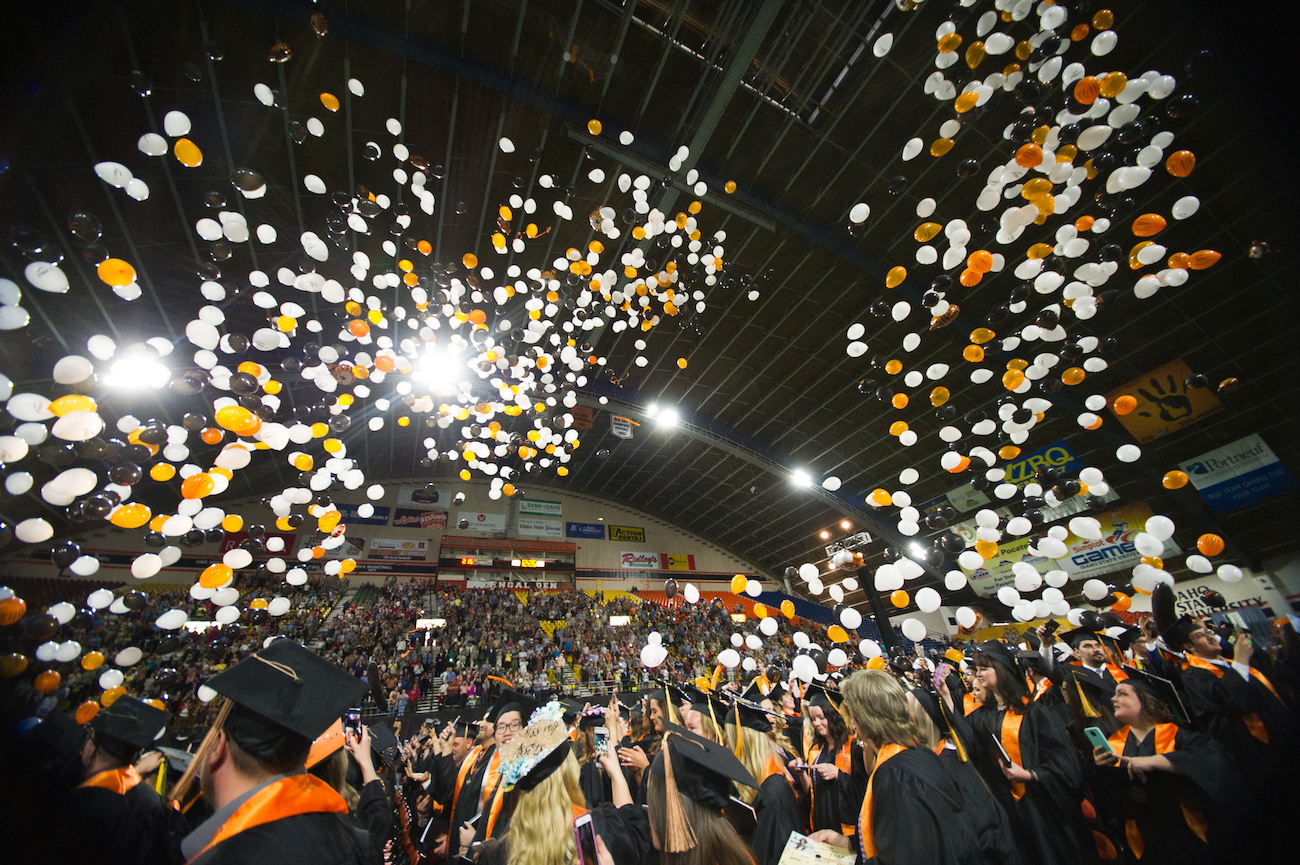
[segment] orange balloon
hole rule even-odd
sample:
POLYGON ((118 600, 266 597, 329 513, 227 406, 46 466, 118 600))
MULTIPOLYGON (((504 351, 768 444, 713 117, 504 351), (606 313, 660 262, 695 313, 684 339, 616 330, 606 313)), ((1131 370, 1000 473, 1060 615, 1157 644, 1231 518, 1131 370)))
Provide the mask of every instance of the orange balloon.
POLYGON ((761 603, 755 603, 753 607, 753 612, 755 617, 761 619, 768 617, 769 613, 766 606, 761 603))
POLYGON ((1117 612, 1124 612, 1130 609, 1132 600, 1130 596, 1121 592, 1114 592, 1116 600, 1111 609, 1117 612))
POLYGON ((138 528, 148 523, 152 515, 151 511, 146 505, 135 502, 128 502, 115 510, 109 518, 109 522, 118 527, 131 529, 138 528))
POLYGON ((156 481, 162 482, 172 479, 176 473, 175 467, 167 463, 157 463, 150 468, 150 477, 156 481))
POLYGON ((1085 371, 1081 368, 1077 367, 1070 367, 1062 373, 1062 380, 1065 385, 1076 385, 1082 382, 1086 375, 1085 371))
POLYGON ((848 633, 842 626, 835 624, 828 629, 827 636, 834 643, 843 643, 848 641, 849 637, 848 633))
POLYGON ((730 588, 733 594, 742 594, 747 584, 747 579, 743 574, 738 574, 732 577, 730 588))
POLYGON ((1154 213, 1149 213, 1138 217, 1134 222, 1132 227, 1133 235, 1141 237, 1151 237, 1163 230, 1167 225, 1166 220, 1161 215, 1154 213))
POLYGON ((587 122, 587 128, 592 135, 599 135, 602 130, 602 123, 597 119, 593 119, 587 122))
POLYGON ((1214 556, 1219 554, 1224 550, 1225 546, 1224 541, 1219 535, 1208 533, 1199 537, 1197 541, 1197 548, 1204 556, 1214 556))
POLYGON ((968 257, 968 267, 982 274, 990 271, 994 263, 992 254, 986 250, 977 250, 968 257))
POLYGON ((966 456, 962 456, 957 464, 947 470, 951 473, 956 474, 964 471, 970 466, 970 458, 966 456))
POLYGON ((875 657, 868 660, 867 665, 867 669, 872 670, 885 670, 885 663, 883 657, 875 657))
POLYGON ((1032 168, 1042 163, 1043 159, 1043 150, 1038 144, 1028 143, 1018 149, 1015 156, 1015 162, 1019 165, 1026 168, 1032 168))
POLYGON ((187 138, 181 138, 174 144, 174 155, 181 164, 187 167, 192 168, 200 166, 203 161, 203 156, 199 147, 187 138))
POLYGON ((221 562, 210 564, 200 575, 200 585, 205 588, 214 589, 225 584, 232 578, 233 574, 231 567, 221 562))
POLYGON ((114 703, 122 696, 126 694, 126 689, 120 685, 106 690, 101 696, 100 701, 104 707, 109 707, 114 703))
POLYGON ((985 327, 978 327, 972 331, 969 338, 971 343, 981 345, 990 341, 996 336, 995 332, 985 327))
POLYGON ((999 457, 1004 460, 1010 460, 1016 458, 1021 453, 1021 449, 1017 446, 1013 445, 1005 445, 999 449, 998 452, 999 457))
POLYGON ((899 393, 892 396, 891 403, 895 409, 904 409, 909 404, 909 399, 906 394, 899 393))
POLYGON ((93 700, 89 700, 82 703, 75 712, 75 721, 80 725, 85 725, 96 716, 100 708, 99 702, 93 700))
POLYGON ((1112 407, 1115 414, 1121 416, 1131 413, 1137 406, 1137 401, 1135 397, 1125 394, 1115 399, 1112 407))
POLYGON ((782 600, 780 607, 782 614, 785 615, 787 619, 793 619, 795 616, 795 607, 792 600, 782 600))
POLYGON ((975 551, 981 555, 984 559, 991 559, 997 554, 998 546, 995 542, 979 539, 975 545, 975 551))
POLYGON ((123 260, 115 258, 107 258, 97 266, 97 274, 102 281, 108 285, 116 287, 125 286, 135 281, 136 277, 136 272, 132 265, 123 260))
POLYGON ((945 404, 950 399, 950 393, 949 389, 943 386, 937 386, 931 391, 930 400, 932 406, 939 407, 945 404))
POLYGON ((903 282, 906 277, 907 273, 906 269, 902 265, 892 267, 888 272, 886 279, 886 286, 893 289, 903 282))
POLYGON ((959 282, 965 287, 973 287, 978 284, 983 279, 983 274, 979 271, 968 267, 963 270, 959 277, 959 282))
POLYGON ((19 621, 26 612, 26 602, 21 598, 15 596, 0 601, 0 625, 6 626, 11 625, 19 621))
POLYGON ((0 678, 12 678, 24 672, 28 665, 28 659, 25 655, 18 653, 13 653, 0 656, 0 678))
POLYGON ((358 319, 354 319, 348 322, 348 330, 350 334, 358 338, 366 337, 370 331, 369 325, 366 321, 358 319))
POLYGON ((103 664, 105 659, 101 652, 93 650, 84 654, 81 660, 81 665, 84 670, 91 671, 95 670, 103 664))
POLYGON ((897 608, 903 608, 907 606, 910 599, 908 594, 905 590, 899 589, 892 592, 890 596, 891 603, 897 608))
POLYGON ((974 108, 978 98, 978 94, 974 91, 968 91, 959 95, 954 102, 954 110, 958 113, 964 113, 974 108))
POLYGON ((1023 372, 1017 369, 1009 369, 1002 375, 1002 381, 1005 388, 1010 391, 1013 391, 1021 385, 1025 380, 1025 376, 1023 372))
POLYGON ((215 488, 215 483, 209 473, 199 472, 189 476, 183 481, 181 487, 182 496, 186 499, 201 499, 212 493, 215 488))
POLYGON ((332 112, 337 112, 340 107, 340 103, 337 97, 327 92, 322 92, 319 97, 322 105, 332 112))
POLYGON ((731 194, 735 192, 737 188, 737 183, 733 180, 728 180, 724 185, 724 190, 727 194, 731 194))
POLYGON ((882 488, 878 488, 871 493, 870 498, 875 505, 882 507, 890 505, 892 501, 892 497, 890 493, 882 488))
POLYGON ((215 419, 219 426, 241 436, 254 434, 261 427, 261 419, 248 409, 238 405, 225 406, 216 412, 215 419))
POLYGON ((36 676, 33 686, 37 692, 47 692, 57 688, 61 681, 61 676, 57 671, 51 670, 46 670, 36 676))
POLYGON ((969 362, 975 363, 983 360, 985 355, 984 351, 979 345, 967 345, 963 351, 963 358, 969 362))
POLYGON ((222 520, 221 525, 224 531, 229 532, 236 532, 242 529, 243 525, 243 518, 236 514, 228 514, 222 520))
POLYGON ((1194 169, 1196 160, 1194 154, 1187 150, 1181 150, 1169 156, 1166 162, 1166 169, 1169 174, 1178 177, 1187 177, 1194 169))
POLYGON ((1195 270, 1203 270, 1212 266, 1220 260, 1221 254, 1214 250, 1204 249, 1191 254, 1189 265, 1190 269, 1195 270))
POLYGON ((955 143, 953 139, 944 137, 940 137, 933 142, 929 149, 930 154, 935 157, 939 157, 945 154, 951 150, 955 143))
POLYGON ((200 436, 203 442, 210 445, 218 444, 222 441, 223 435, 220 429, 209 427, 202 430, 200 436))
POLYGON ((1162 480, 1162 485, 1168 489, 1179 489, 1185 486, 1189 481, 1188 475, 1180 470, 1173 470, 1165 474, 1162 480))
POLYGON ((1083 105, 1092 105, 1100 94, 1100 81, 1094 76, 1086 76, 1075 83, 1073 94, 1075 99, 1083 105))

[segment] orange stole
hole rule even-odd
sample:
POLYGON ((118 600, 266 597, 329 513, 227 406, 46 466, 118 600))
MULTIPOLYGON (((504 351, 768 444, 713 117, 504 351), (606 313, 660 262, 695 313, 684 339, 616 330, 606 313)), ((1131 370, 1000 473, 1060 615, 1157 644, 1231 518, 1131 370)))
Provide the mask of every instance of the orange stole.
POLYGON ((904 745, 890 743, 878 749, 876 758, 861 809, 859 819, 859 834, 860 846, 864 860, 879 855, 875 844, 872 823, 873 791, 874 776, 875 772, 883 763, 907 749, 904 745))
MULTIPOLYGON (((1262 720, 1257 713, 1244 713, 1242 719, 1252 736, 1265 744, 1269 744, 1269 734, 1262 720)), ((1185 656, 1187 665, 1211 672, 1217 678, 1222 678, 1226 669, 1191 653, 1185 656)), ((1264 675, 1254 668, 1249 667, 1252 678, 1257 678, 1280 702, 1280 697, 1274 687, 1264 675)))
POLYGON ((131 765, 121 769, 107 770, 100 772, 83 782, 79 787, 97 787, 107 789, 122 795, 141 782, 141 777, 131 765))
POLYGON ((239 807, 221 827, 211 841, 190 862, 200 859, 208 850, 239 833, 263 824, 307 813, 348 813, 348 808, 341 796, 325 782, 308 773, 287 777, 268 785, 239 807))
POLYGON ((968 716, 974 711, 982 705, 977 702, 974 695, 968 692, 963 695, 963 715, 968 716))
MULTIPOLYGON (((1007 710, 1004 714, 999 737, 1003 747, 1013 762, 1023 767, 1020 749, 1019 737, 1020 729, 1024 716, 1007 710)), ((1025 786, 1023 782, 1011 782, 1012 794, 1017 801, 1025 795, 1025 786)))
MULTIPOLYGON (((834 763, 841 772, 851 772, 851 753, 852 739, 836 753, 834 763)), ((810 825, 815 811, 815 783, 810 783, 810 825)), ((841 834, 848 836, 855 834, 855 825, 841 823, 841 834)), ((822 749, 818 748, 813 750, 808 765, 815 765, 822 749)))
POLYGON ((460 792, 467 777, 472 773, 483 753, 483 746, 475 746, 467 756, 460 766, 455 785, 451 813, 454 815, 460 792))
POLYGON ((1043 696, 1048 690, 1054 686, 1054 684, 1049 678, 1043 678, 1033 690, 1033 700, 1037 700, 1043 696))
MULTIPOLYGON (((1179 802, 1184 818, 1190 830, 1205 843, 1208 835, 1208 823, 1201 811, 1180 797, 1179 802)), ((1153 734, 1155 738, 1155 750, 1157 755, 1167 754, 1175 750, 1177 732, 1179 728, 1173 723, 1156 724, 1153 734)), ((1127 820, 1125 824, 1125 832, 1128 843, 1136 858, 1141 858, 1145 849, 1145 844, 1135 820, 1127 820)), ((1108 738, 1108 743, 1117 755, 1123 756, 1131 729, 1126 725, 1108 738)))

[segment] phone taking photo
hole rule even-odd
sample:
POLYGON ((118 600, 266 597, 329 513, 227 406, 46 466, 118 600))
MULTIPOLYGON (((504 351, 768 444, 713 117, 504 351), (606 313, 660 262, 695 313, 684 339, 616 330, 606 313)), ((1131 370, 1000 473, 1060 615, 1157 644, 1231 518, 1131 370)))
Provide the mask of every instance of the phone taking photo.
POLYGON ((574 822, 574 827, 579 865, 598 865, 598 856, 595 833, 591 815, 589 813, 581 816, 574 822))
POLYGON ((351 731, 355 737, 359 738, 361 723, 361 710, 358 706, 346 710, 343 719, 343 724, 345 731, 351 731))
POLYGON ((609 732, 607 727, 596 727, 593 732, 594 742, 594 751, 597 756, 601 756, 609 752, 609 732))

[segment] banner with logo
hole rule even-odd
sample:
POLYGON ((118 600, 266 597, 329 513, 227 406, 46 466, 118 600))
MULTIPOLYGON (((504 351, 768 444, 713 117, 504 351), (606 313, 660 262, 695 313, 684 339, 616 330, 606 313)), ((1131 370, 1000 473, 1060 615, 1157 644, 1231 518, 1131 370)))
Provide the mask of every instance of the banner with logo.
POLYGON ((1056 469, 1063 474, 1075 473, 1084 467, 1064 441, 1057 441, 1045 447, 1010 462, 1005 467, 1005 482, 1015 484, 1018 488, 1022 488, 1035 480, 1035 475, 1039 469, 1050 468, 1056 469))
POLYGON ((610 431, 613 436, 620 439, 630 440, 633 436, 633 422, 629 419, 619 416, 611 415, 610 422, 610 431))
MULTIPOLYGON (((1054 507, 1045 507, 1041 509, 1046 525, 1084 512, 1088 507, 1085 496, 1074 496, 1054 507)), ((978 523, 972 519, 950 525, 950 530, 959 535, 968 547, 973 547, 977 540, 978 523)), ((1113 486, 1101 498, 1105 504, 1118 500, 1120 496, 1113 486)), ((1009 507, 1004 506, 993 509, 1001 518, 1005 519, 1015 515, 1009 507)))
POLYGON ((621 568, 632 569, 657 570, 661 569, 660 557, 659 553, 635 552, 624 551, 621 555, 621 568))
POLYGON ((369 558, 373 560, 392 561, 423 561, 427 558, 428 542, 420 540, 391 539, 371 538, 369 544, 369 558))
POLYGON ((369 517, 361 517, 358 512, 359 504, 335 503, 342 517, 342 522, 347 525, 370 525, 387 526, 390 518, 391 510, 389 506, 373 506, 373 514, 369 517))
POLYGON ((608 530, 609 540, 637 543, 645 543, 645 531, 644 527, 632 527, 609 525, 608 530))
POLYGON ((695 568, 694 556, 689 554, 673 554, 661 553, 661 559, 664 569, 673 570, 688 570, 693 571, 695 568))
MULTIPOLYGON (((1102 535, 1100 540, 1082 539, 1071 533, 1066 537, 1067 555, 1057 561, 1058 566, 1066 571, 1073 580, 1084 580, 1131 568, 1140 563, 1142 557, 1134 545, 1133 540, 1154 513, 1145 502, 1136 502, 1096 515, 1102 535)), ((1171 538, 1164 542, 1163 557, 1173 556, 1181 551, 1171 538)))
POLYGON ((1289 491, 1297 487, 1297 480, 1258 434, 1252 434, 1222 447, 1180 463, 1180 468, 1188 474, 1191 482, 1215 512, 1224 513, 1289 491))
POLYGON ((523 535, 528 535, 555 538, 564 538, 563 525, 562 521, 521 515, 518 519, 518 534, 523 535))
POLYGON ((399 486, 397 500, 398 505, 421 507, 447 507, 453 503, 454 493, 449 489, 442 489, 432 490, 424 486, 399 486))
POLYGON ((506 532, 506 514, 460 511, 457 514, 457 527, 463 520, 468 522, 467 530, 483 532, 506 532))
POLYGON ((426 530, 445 530, 447 522, 447 512, 400 507, 395 509, 393 527, 405 527, 426 530))
POLYGON ((1045 557, 1031 555, 1028 550, 1032 538, 1026 537, 1004 542, 998 545, 997 553, 992 559, 986 560, 982 567, 972 571, 962 568, 972 589, 982 597, 990 597, 996 594, 998 589, 1015 583, 1013 567, 1017 562, 1026 561, 1033 565, 1041 574, 1056 568, 1056 563, 1045 557))
POLYGON ((364 551, 365 539, 359 539, 345 538, 345 543, 338 547, 333 549, 325 549, 324 558, 329 559, 358 559, 363 558, 364 551))
POLYGON ((557 501, 526 499, 520 499, 518 514, 558 518, 562 516, 562 503, 557 501))
POLYGON ((594 524, 574 522, 565 522, 565 533, 567 537, 575 537, 587 539, 604 540, 605 536, 605 526, 602 522, 594 524))
POLYGON ((1105 394, 1107 402, 1113 408, 1116 398, 1127 395, 1136 399, 1137 405, 1130 413, 1116 416, 1126 430, 1140 443, 1148 442, 1184 428, 1224 409, 1211 388, 1189 388, 1184 381, 1192 374, 1192 369, 1179 357, 1105 394))

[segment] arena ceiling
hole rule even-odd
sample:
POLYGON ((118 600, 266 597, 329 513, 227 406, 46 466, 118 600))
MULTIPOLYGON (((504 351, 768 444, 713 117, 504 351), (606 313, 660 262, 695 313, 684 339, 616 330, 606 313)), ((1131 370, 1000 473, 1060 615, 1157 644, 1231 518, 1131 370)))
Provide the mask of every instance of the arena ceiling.
MULTIPOLYGON (((338 243, 329 266, 344 280, 356 237, 329 231, 340 209, 299 182, 310 170, 332 190, 387 189, 410 208, 411 224, 393 236, 429 239, 428 270, 472 252, 496 268, 548 262, 599 237, 583 215, 603 205, 629 207, 615 180, 621 172, 652 177, 648 202, 672 216, 694 198, 683 176, 692 167, 709 187, 701 220, 726 232, 725 268, 699 312, 690 304, 649 332, 602 327, 585 334, 598 358, 576 395, 595 412, 563 479, 538 471, 538 481, 625 503, 720 544, 774 575, 804 561, 824 561, 826 543, 863 529, 877 537, 866 558, 878 565, 885 544, 927 545, 940 531, 898 535, 898 509, 868 506, 872 489, 900 490, 899 473, 915 466, 914 503, 940 495, 971 477, 945 473, 929 379, 914 387, 870 362, 901 358, 904 372, 946 362, 956 426, 970 410, 996 411, 1005 362, 1049 347, 999 352, 997 339, 986 346, 993 381, 973 385, 961 353, 976 326, 1009 335, 1034 322, 1050 297, 1007 309, 1026 250, 1070 220, 1030 226, 1014 243, 997 244, 998 213, 975 207, 988 174, 1020 147, 1002 135, 1028 105, 1062 107, 1059 82, 1037 96, 1002 92, 963 115, 924 89, 935 68, 937 28, 950 17, 965 40, 947 74, 958 90, 1013 58, 988 56, 971 71, 964 56, 990 3, 799 0, 534 0, 182 3, 39 3, 6 25, 0 223, 9 236, 0 273, 22 286, 31 324, 0 338, 0 362, 16 389, 52 392, 51 364, 104 333, 123 345, 158 335, 175 344, 174 370, 191 369, 184 329, 200 304, 199 283, 221 272, 227 330, 249 334, 266 323, 245 274, 303 265, 302 230, 338 243), (960 308, 948 325, 931 331, 922 297, 943 267, 917 264, 918 203, 935 199, 934 221, 967 220, 970 249, 1004 253, 1007 267, 945 297, 960 308), (544 254, 493 256, 498 207, 513 194, 542 196, 544 174, 569 188, 573 221, 554 219, 544 254), (140 156, 136 140, 174 109, 188 113, 206 155, 196 170, 140 156), (127 304, 96 278, 93 258, 68 223, 73 212, 97 217, 104 247, 134 263, 144 295, 127 304), (209 243, 195 233, 196 220, 214 215, 208 192, 281 229, 274 243, 209 243), (387 118, 401 122, 400 142, 428 163, 436 205, 429 215, 393 181, 387 118), (22 277, 29 258, 62 255, 74 289, 64 296, 32 290, 22 277), (108 158, 129 163, 152 191, 142 204, 97 179, 91 167, 108 158), (230 179, 237 167, 261 172, 268 188, 260 200, 241 200, 230 179), (946 155, 928 153, 946 120, 961 120, 946 155), (630 441, 611 435, 610 414, 641 421, 630 441), (847 354, 851 324, 864 325, 862 357, 847 354), (910 448, 888 431, 901 419, 919 435, 910 448), (879 386, 912 399, 905 411, 875 396, 879 386), (650 406, 677 411, 676 429, 652 421, 650 406), (312 115, 328 122, 322 138, 300 129, 312 115), (887 272, 902 264, 907 280, 886 289, 887 272), (341 111, 324 111, 319 93, 338 94, 341 111), (901 324, 888 311, 902 299, 913 309, 901 324), (871 206, 861 226, 849 219, 856 202, 871 206), (682 144, 690 155, 675 175, 669 164, 682 144), (254 96, 259 81, 273 90, 271 108, 254 96), (921 155, 904 161, 904 146, 919 136, 921 155), (911 354, 900 346, 910 330, 923 338, 911 354), (267 60, 280 43, 293 53, 284 63, 267 60), (887 33, 894 45, 882 58, 873 50, 887 33), (795 470, 808 472, 811 488, 790 482, 795 470), (364 83, 364 97, 348 92, 350 77, 364 83)), ((1062 60, 1084 62, 1090 72, 1159 70, 1179 80, 1170 99, 1142 99, 1142 141, 1121 136, 1107 149, 1122 160, 1163 129, 1197 158, 1188 178, 1157 172, 1140 190, 1076 204, 1070 218, 1116 210, 1113 228, 1091 245, 1132 248, 1131 220, 1193 194, 1202 202, 1195 218, 1170 223, 1157 239, 1171 251, 1219 250, 1223 259, 1181 285, 1139 301, 1125 259, 1094 319, 1061 318, 1071 336, 1096 335, 1109 368, 1076 386, 1058 386, 1024 452, 1063 440, 1082 465, 1101 467, 1121 502, 1142 501, 1175 519, 1184 551, 1206 530, 1222 534, 1236 560, 1250 564, 1296 548, 1289 517, 1295 492, 1215 516, 1191 487, 1167 491, 1160 478, 1180 461, 1258 432, 1292 471, 1300 469, 1294 277, 1295 173, 1280 134, 1295 76, 1281 61, 1281 37, 1219 5, 1113 3, 1118 46, 1103 59, 1088 53, 1092 36, 1070 45, 1062 60), (1097 431, 1078 426, 1084 403, 1179 357, 1211 384, 1234 377, 1240 384, 1217 395, 1224 410, 1142 446, 1142 459, 1124 464, 1115 450, 1132 439, 1108 409, 1097 431)), ((447 451, 457 435, 389 421, 378 433, 357 422, 341 436, 371 478, 453 478, 461 464, 427 461, 430 434, 447 451)), ((168 420, 212 408, 201 396, 121 394, 102 388, 100 409, 168 420)), ((270 495, 297 479, 281 458, 238 473, 228 496, 270 495)), ((3 500, 6 521, 44 513, 60 533, 77 530, 34 493, 3 500)), ((283 412, 319 403, 320 391, 286 375, 283 412)), ((674 250, 630 237, 606 244, 617 256, 638 248, 661 265, 674 250)), ((323 299, 280 288, 333 327, 343 322, 323 299)), ((1070 2, 1063 34, 1107 5, 1070 2)), ((1001 26, 1017 41, 1037 30, 1038 11, 1001 26)), ((140 488, 139 497, 174 507, 175 492, 140 488)), ((953 564, 932 562, 932 582, 953 564)), ((1042 381, 1058 385, 1065 362, 1042 381)))

